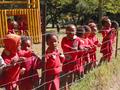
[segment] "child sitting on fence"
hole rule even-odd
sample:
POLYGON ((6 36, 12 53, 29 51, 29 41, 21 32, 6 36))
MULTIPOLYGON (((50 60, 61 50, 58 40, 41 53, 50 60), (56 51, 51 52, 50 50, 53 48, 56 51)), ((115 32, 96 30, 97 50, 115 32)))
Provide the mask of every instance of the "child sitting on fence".
POLYGON ((47 34, 46 38, 47 46, 48 46, 46 51, 45 58, 45 72, 44 70, 45 74, 45 90, 61 90, 59 89, 60 87, 60 78, 61 66, 61 62, 65 61, 64 60, 64 57, 61 57, 61 56, 58 50, 58 36, 57 38, 56 34, 54 34, 50 33, 52 34, 47 34))
POLYGON ((39 70, 42 66, 42 64, 40 58, 36 55, 35 54, 32 50, 32 42, 30 37, 26 36, 22 36, 21 39, 21 50, 18 51, 18 53, 20 57, 24 57, 25 59, 23 63, 22 62, 22 67, 24 67, 20 70, 22 71, 19 79, 19 90, 31 90, 39 85, 39 76, 37 70, 38 68, 39 70))

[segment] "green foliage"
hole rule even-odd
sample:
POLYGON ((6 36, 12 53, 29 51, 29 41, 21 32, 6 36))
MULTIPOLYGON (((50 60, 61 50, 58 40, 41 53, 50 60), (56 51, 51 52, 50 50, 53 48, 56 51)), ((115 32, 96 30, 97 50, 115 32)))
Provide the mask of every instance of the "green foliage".
POLYGON ((47 22, 49 23, 53 22, 51 23, 57 23, 59 21, 63 21, 67 22, 66 21, 64 17, 69 17, 69 19, 66 19, 70 21, 68 22, 74 22, 75 24, 79 24, 78 22, 82 21, 83 19, 83 23, 84 21, 85 23, 84 18, 86 21, 90 19, 89 18, 93 17, 97 17, 97 19, 99 15, 100 16, 99 19, 101 19, 102 13, 104 14, 108 13, 112 14, 116 14, 120 13, 120 1, 118 0, 47 0, 47 22))
POLYGON ((94 13, 95 11, 98 7, 98 0, 79 0, 78 4, 76 6, 78 12, 83 13, 94 13))
POLYGON ((120 1, 118 0, 104 0, 103 3, 103 11, 105 12, 109 12, 114 14, 119 13, 120 13, 120 1))

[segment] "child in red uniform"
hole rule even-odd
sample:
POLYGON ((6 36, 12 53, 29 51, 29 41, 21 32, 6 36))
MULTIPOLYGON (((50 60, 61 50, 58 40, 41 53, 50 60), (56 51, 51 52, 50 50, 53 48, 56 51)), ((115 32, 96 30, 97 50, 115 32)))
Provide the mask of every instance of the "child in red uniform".
POLYGON ((19 17, 17 21, 18 22, 18 26, 19 34, 22 35, 28 35, 27 29, 27 25, 26 20, 27 22, 26 18, 20 17, 19 17))
POLYGON ((111 20, 106 16, 105 15, 102 19, 101 24, 102 22, 102 30, 100 31, 102 35, 103 39, 111 30, 111 20))
POLYGON ((11 33, 15 34, 13 33, 15 33, 14 28, 14 24, 13 24, 11 19, 9 18, 7 19, 8 27, 8 34, 11 33))
POLYGON ((22 36, 21 39, 21 50, 18 52, 20 57, 25 57, 25 61, 21 64, 23 64, 22 67, 23 67, 22 70, 26 70, 22 73, 21 73, 19 81, 19 90, 32 90, 33 88, 38 86, 39 84, 39 76, 37 70, 37 69, 41 68, 41 62, 40 58, 35 55, 32 50, 32 43, 30 37, 24 36, 22 36))
POLYGON ((68 25, 66 28, 66 32, 67 36, 66 36, 62 39, 61 46, 63 50, 65 57, 65 63, 64 61, 62 69, 64 74, 67 74, 65 75, 64 75, 63 79, 65 80, 63 82, 66 87, 65 88, 65 89, 70 88, 65 85, 72 83, 74 79, 74 75, 77 69, 77 65, 78 53, 77 51, 79 47, 80 41, 79 37, 78 37, 74 34, 76 34, 76 27, 73 25, 68 25))
POLYGON ((5 63, 7 64, 5 65, 10 65, 11 63, 11 66, 9 68, 5 69, 3 73, 4 75, 4 84, 6 85, 4 85, 6 89, 7 90, 16 90, 17 82, 19 78, 20 70, 20 62, 19 64, 20 60, 18 56, 17 51, 17 50, 20 45, 20 36, 13 34, 9 34, 5 36, 4 42, 4 46, 5 48, 2 53, 2 58, 3 58, 5 63))
POLYGON ((114 43, 116 39, 116 34, 117 36, 118 31, 117 31, 119 27, 119 25, 117 21, 113 21, 112 20, 111 25, 112 31, 111 29, 112 37, 112 43, 114 43))
POLYGON ((84 36, 85 30, 83 26, 81 26, 77 28, 77 32, 76 33, 77 35, 80 39, 81 45, 79 46, 78 57, 78 77, 81 78, 84 76, 84 64, 83 57, 84 53, 86 50, 84 46, 85 46, 84 43, 84 36))
POLYGON ((89 38, 93 43, 96 47, 92 48, 91 52, 90 53, 90 58, 92 62, 91 67, 92 68, 94 68, 96 65, 96 49, 97 45, 99 48, 101 44, 100 44, 96 35, 97 27, 95 23, 90 23, 88 24, 91 29, 91 33, 89 37, 89 38))
POLYGON ((90 71, 92 62, 90 58, 90 53, 92 49, 93 47, 94 49, 94 44, 93 43, 89 38, 91 32, 91 28, 87 25, 84 25, 83 28, 85 29, 84 40, 84 47, 86 48, 86 52, 85 50, 83 57, 85 69, 84 71, 86 72, 84 72, 85 74, 90 71))
POLYGON ((59 80, 60 76, 59 77, 61 70, 61 65, 60 67, 61 63, 61 60, 63 63, 64 59, 65 58, 60 57, 60 53, 58 51, 58 46, 57 48, 58 42, 58 37, 54 34, 47 34, 46 39, 46 40, 48 47, 46 51, 45 60, 45 82, 46 82, 45 86, 45 90, 59 90, 60 86, 59 88, 60 82, 60 78, 59 80))
POLYGON ((103 25, 102 32, 103 37, 101 49, 100 51, 103 55, 100 61, 99 66, 102 62, 107 61, 108 63, 111 59, 112 53, 112 37, 111 39, 112 34, 108 32, 111 32, 112 28, 111 30, 111 22, 109 18, 108 17, 104 17, 102 20, 102 27, 103 25))

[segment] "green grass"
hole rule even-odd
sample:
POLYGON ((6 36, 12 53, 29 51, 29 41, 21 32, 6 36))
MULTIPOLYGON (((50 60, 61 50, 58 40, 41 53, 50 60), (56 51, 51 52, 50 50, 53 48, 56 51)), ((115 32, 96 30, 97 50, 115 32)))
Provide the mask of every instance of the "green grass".
MULTIPOLYGON (((104 64, 101 66, 97 68, 92 71, 87 75, 86 76, 84 79, 75 84, 71 87, 71 90, 109 90, 111 87, 112 85, 112 88, 116 88, 114 87, 114 83, 115 85, 120 84, 117 82, 119 82, 120 68, 119 70, 120 66, 119 68, 120 64, 120 57, 119 55, 117 59, 113 59, 113 61, 109 63, 105 64, 104 64), (116 80, 117 81, 113 83, 113 80, 114 82, 116 78, 117 79, 118 77, 118 81, 116 80)), ((113 90, 114 90, 114 89, 110 89, 113 90)))

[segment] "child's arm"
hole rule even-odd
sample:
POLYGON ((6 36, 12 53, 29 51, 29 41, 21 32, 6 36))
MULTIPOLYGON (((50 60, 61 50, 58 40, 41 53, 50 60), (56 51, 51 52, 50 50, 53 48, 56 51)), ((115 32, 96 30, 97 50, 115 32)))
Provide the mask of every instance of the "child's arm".
POLYGON ((65 58, 64 54, 60 53, 60 60, 62 64, 65 60, 65 58))

